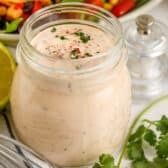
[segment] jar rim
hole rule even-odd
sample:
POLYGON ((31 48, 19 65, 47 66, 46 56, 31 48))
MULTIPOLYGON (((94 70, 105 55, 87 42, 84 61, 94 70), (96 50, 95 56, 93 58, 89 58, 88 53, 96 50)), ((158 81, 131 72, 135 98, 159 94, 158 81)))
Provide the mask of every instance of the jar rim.
MULTIPOLYGON (((51 11, 56 9, 62 11, 62 10, 58 8, 66 8, 71 7, 75 8, 76 11, 77 7, 81 9, 80 10, 85 9, 90 10, 96 14, 97 14, 105 19, 112 25, 110 26, 117 26, 118 36, 114 43, 106 52, 100 53, 89 59, 93 59, 100 58, 106 55, 116 55, 116 57, 118 58, 114 59, 113 64, 111 63, 106 62, 106 64, 101 63, 93 68, 86 69, 82 70, 77 70, 67 71, 54 68, 54 71, 58 73, 69 74, 84 74, 90 72, 96 71, 101 69, 109 64, 110 64, 110 66, 115 66, 118 62, 120 60, 121 54, 118 54, 118 52, 120 52, 121 47, 117 48, 117 46, 122 46, 123 44, 123 33, 121 24, 117 18, 109 12, 106 10, 100 7, 90 4, 78 2, 66 2, 64 3, 60 3, 53 5, 51 5, 40 10, 35 13, 30 17, 28 18, 23 27, 21 31, 21 37, 20 42, 19 44, 23 43, 26 44, 27 48, 27 51, 31 51, 32 52, 40 57, 49 57, 49 55, 42 53, 33 46, 29 40, 26 33, 29 29, 29 27, 33 21, 41 16, 45 15, 48 11, 51 11)), ((40 64, 39 64, 42 68, 44 66, 40 64)), ((23 48, 19 46, 18 48, 23 48)))

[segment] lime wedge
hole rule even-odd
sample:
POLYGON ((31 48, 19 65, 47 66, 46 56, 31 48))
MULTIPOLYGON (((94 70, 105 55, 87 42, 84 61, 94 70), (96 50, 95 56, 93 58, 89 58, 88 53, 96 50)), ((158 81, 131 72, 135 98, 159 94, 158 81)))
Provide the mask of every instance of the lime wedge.
POLYGON ((14 72, 15 70, 16 64, 11 53, 10 52, 1 42, 0 44, 0 110, 1 110, 5 107, 8 102, 9 98, 9 94, 12 81, 14 72))

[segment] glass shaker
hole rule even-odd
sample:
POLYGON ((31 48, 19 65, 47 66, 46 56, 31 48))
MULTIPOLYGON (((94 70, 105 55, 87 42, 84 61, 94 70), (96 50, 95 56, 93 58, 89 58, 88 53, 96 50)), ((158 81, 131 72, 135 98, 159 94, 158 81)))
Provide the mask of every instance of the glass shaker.
POLYGON ((166 94, 167 90, 168 78, 168 59, 167 55, 168 47, 168 27, 162 23, 156 20, 150 15, 142 15, 137 17, 135 21, 130 24, 126 31, 126 37, 129 55, 129 59, 128 64, 131 74, 133 85, 133 96, 135 100, 150 100, 160 96, 166 94))

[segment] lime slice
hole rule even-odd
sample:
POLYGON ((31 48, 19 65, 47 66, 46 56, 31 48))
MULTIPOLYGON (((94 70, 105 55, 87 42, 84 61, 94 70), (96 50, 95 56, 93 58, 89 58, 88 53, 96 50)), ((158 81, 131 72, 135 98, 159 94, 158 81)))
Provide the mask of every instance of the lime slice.
POLYGON ((9 94, 12 81, 14 72, 15 70, 16 65, 14 60, 13 57, 8 49, 1 43, 0 44, 0 110, 1 110, 5 107, 8 102, 9 98, 9 94))

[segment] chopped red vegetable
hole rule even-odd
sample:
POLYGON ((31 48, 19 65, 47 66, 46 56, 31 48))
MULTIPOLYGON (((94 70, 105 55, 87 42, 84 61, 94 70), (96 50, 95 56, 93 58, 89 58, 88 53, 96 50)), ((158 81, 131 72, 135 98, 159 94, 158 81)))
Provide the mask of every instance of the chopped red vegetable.
POLYGON ((112 12, 115 16, 119 17, 127 13, 135 7, 136 3, 136 1, 134 0, 122 0, 115 6, 114 7, 112 10, 112 12))
POLYGON ((22 18, 25 20, 29 19, 27 18, 32 14, 27 13, 23 13, 22 18))
POLYGON ((87 3, 90 3, 97 6, 102 7, 103 7, 104 3, 104 1, 102 0, 86 0, 87 3))
POLYGON ((24 5, 24 3, 17 3, 16 5, 15 3, 15 7, 16 11, 18 9, 23 9, 24 5))
POLYGON ((39 0, 36 0, 34 3, 34 5, 32 13, 34 13, 39 10, 43 7, 42 4, 39 0))

